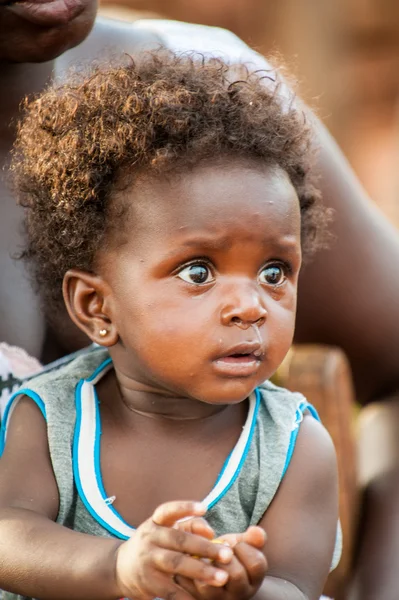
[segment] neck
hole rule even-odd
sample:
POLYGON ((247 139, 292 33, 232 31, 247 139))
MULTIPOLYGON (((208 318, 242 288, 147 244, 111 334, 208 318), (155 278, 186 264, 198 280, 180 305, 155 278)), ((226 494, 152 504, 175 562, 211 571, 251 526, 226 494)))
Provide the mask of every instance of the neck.
POLYGON ((121 401, 125 408, 132 412, 155 419, 167 419, 175 421, 190 421, 206 419, 224 411, 230 406, 228 405, 212 404, 203 402, 186 396, 182 396, 141 383, 131 379, 119 372, 116 375, 116 383, 120 395, 121 401))
POLYGON ((51 76, 54 63, 50 61, 51 62, 30 64, 25 63, 21 64, 0 62, 0 88, 2 92, 0 95, 0 143, 2 149, 8 149, 12 144, 15 136, 16 126, 16 121, 18 117, 21 102, 25 96, 35 94, 42 91, 51 76))

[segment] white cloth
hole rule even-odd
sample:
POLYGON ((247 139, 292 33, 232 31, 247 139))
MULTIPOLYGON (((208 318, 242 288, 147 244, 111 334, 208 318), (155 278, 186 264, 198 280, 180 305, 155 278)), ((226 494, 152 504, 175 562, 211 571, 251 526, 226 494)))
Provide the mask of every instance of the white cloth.
POLYGON ((19 387, 21 380, 34 374, 40 371, 42 367, 39 361, 26 353, 23 349, 0 342, 0 422, 7 401, 11 394, 19 387))
POLYGON ((162 39, 165 46, 174 52, 180 53, 189 52, 196 52, 207 57, 220 58, 230 65, 245 63, 250 71, 265 71, 264 84, 274 91, 278 88, 278 94, 281 99, 283 107, 291 107, 296 96, 286 84, 275 68, 261 55, 252 49, 233 33, 222 28, 191 24, 175 21, 156 19, 143 19, 134 22, 133 27, 155 33, 162 39))

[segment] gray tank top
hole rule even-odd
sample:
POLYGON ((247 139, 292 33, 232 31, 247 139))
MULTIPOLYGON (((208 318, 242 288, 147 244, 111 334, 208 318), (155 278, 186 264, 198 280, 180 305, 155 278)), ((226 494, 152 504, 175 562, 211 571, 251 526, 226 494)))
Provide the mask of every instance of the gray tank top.
MULTIPOLYGON (((56 522, 79 532, 105 537, 129 538, 134 530, 112 506, 113 498, 107 496, 101 479, 100 449, 101 420, 95 385, 113 365, 106 349, 96 348, 75 358, 70 363, 38 375, 11 397, 5 412, 0 437, 0 457, 6 442, 7 425, 18 400, 24 395, 28 396, 37 404, 46 420, 49 449, 60 498, 59 510, 56 522)), ((292 457, 300 424, 305 410, 317 418, 317 413, 301 394, 291 392, 266 382, 250 396, 248 415, 240 437, 225 463, 212 489, 203 501, 208 508, 205 517, 218 536, 231 532, 243 532, 250 526, 259 523, 275 495, 292 457)), ((339 525, 331 569, 338 564, 342 546, 341 531, 339 525)), ((22 597, 10 593, 0 592, 1 600, 22 600, 22 597)))

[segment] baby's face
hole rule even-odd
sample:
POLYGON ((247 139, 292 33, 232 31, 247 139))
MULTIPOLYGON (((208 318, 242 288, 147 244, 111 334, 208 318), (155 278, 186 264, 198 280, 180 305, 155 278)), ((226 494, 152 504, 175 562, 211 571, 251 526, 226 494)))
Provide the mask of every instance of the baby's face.
POLYGON ((294 330, 297 284, 301 260, 299 200, 287 176, 282 170, 235 163, 200 167, 183 176, 137 183, 128 193, 133 195, 135 208, 130 211, 126 242, 100 259, 99 270, 111 289, 112 320, 120 335, 120 342, 110 349, 117 367, 134 380, 165 392, 186 396, 210 403, 241 402, 258 385, 274 373, 291 345, 294 330))

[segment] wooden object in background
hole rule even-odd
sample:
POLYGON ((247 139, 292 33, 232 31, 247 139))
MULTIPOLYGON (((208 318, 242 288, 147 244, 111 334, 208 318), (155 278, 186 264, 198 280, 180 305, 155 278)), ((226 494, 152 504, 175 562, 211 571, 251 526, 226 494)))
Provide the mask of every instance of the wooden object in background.
POLYGON ((293 391, 300 391, 317 410, 322 422, 329 432, 336 448, 338 465, 340 492, 339 505, 341 522, 343 533, 343 551, 341 560, 336 570, 330 574, 325 591, 327 595, 337 600, 342 598, 350 570, 355 537, 358 508, 358 495, 356 450, 354 433, 356 413, 354 396, 349 365, 343 352, 337 348, 315 345, 296 345, 292 349, 278 373, 277 383, 293 391))

